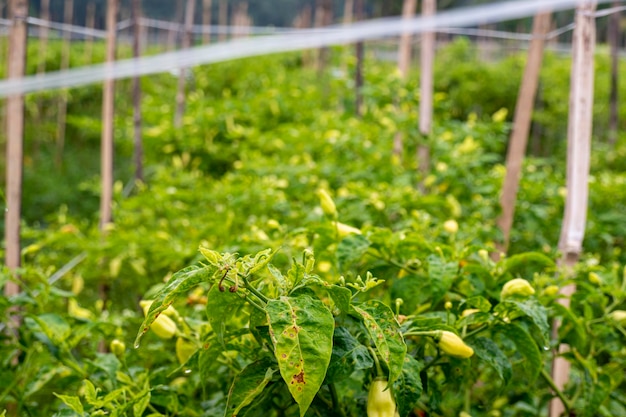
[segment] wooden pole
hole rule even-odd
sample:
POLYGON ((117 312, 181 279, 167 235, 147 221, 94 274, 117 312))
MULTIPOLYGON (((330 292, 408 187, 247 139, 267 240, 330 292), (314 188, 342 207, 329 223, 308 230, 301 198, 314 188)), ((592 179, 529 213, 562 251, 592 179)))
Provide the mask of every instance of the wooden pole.
MULTIPOLYGON (((406 32, 401 35, 399 44, 398 57, 398 68, 403 79, 407 78, 411 57, 411 47, 412 37, 411 33, 406 32)), ((417 2, 416 0, 404 0, 403 4, 402 15, 402 19, 409 19, 413 18, 416 12, 417 2)))
MULTIPOLYGON (((86 24, 87 28, 91 29, 95 29, 95 4, 92 0, 87 4, 86 17, 86 24)), ((85 64, 91 64, 93 59, 93 36, 86 36, 85 55, 85 64)))
POLYGON ((344 24, 348 24, 352 23, 353 19, 354 5, 354 0, 346 0, 344 4, 344 9, 343 22, 344 24))
MULTIPOLYGON (((172 29, 168 31, 167 48, 169 50, 174 50, 177 43, 178 33, 179 35, 179 28, 175 29, 172 29)), ((184 1, 176 1, 176 7, 175 18, 173 23, 177 25, 181 22, 183 13, 184 1)))
MULTIPOLYGON (((206 30, 211 24, 212 0, 203 0, 203 6, 202 23, 206 30)), ((206 31, 203 35, 203 43, 207 44, 211 42, 211 34, 206 31)))
MULTIPOLYGON (((420 58, 421 71, 420 76, 420 94, 419 117, 419 128, 420 132, 423 137, 423 141, 418 145, 417 156, 419 170, 425 176, 429 170, 430 160, 430 151, 426 139, 431 135, 433 111, 433 70, 435 54, 435 46, 436 36, 435 32, 424 32, 422 35, 420 58)), ((436 0, 423 0, 422 7, 422 16, 426 18, 436 15, 436 0)))
MULTIPOLYGON (((55 163, 57 168, 61 168, 65 144, 66 124, 68 93, 67 89, 63 89, 60 94, 57 118, 57 141, 55 163)), ((69 69, 70 52, 71 32, 65 31, 63 34, 63 41, 62 45, 60 69, 63 71, 69 69)), ((64 5, 64 23, 67 25, 71 25, 73 20, 73 9, 74 5, 73 0, 65 0, 64 5)))
MULTIPOLYGON (((114 135, 114 90, 115 84, 113 78, 109 78, 104 80, 103 91, 102 122, 101 157, 101 174, 102 186, 100 208, 100 229, 104 232, 107 225, 112 222, 113 175, 114 135)), ((107 0, 106 26, 107 30, 106 43, 106 61, 108 67, 115 61, 116 41, 116 29, 118 0, 107 0)))
MULTIPOLYGON (((182 120, 184 113, 186 96, 185 91, 187 68, 180 68, 178 83, 178 88, 176 98, 177 105, 174 122, 175 127, 180 127, 182 124, 182 120)), ((195 5, 195 0, 187 0, 184 26, 185 24, 184 34, 182 44, 183 49, 186 49, 190 47, 192 43, 192 32, 193 20, 195 5)))
MULTIPOLYGON (((47 26, 39 26, 39 60, 37 69, 37 73, 41 74, 45 73, 46 67, 47 48, 49 35, 49 30, 47 26)), ((50 0, 41 0, 40 18, 45 21, 50 21, 50 0)))
MULTIPOLYGON (((6 127, 7 147, 6 170, 6 191, 7 205, 5 213, 5 237, 6 251, 5 256, 6 266, 10 269, 17 269, 20 265, 20 254, 21 250, 20 235, 21 207, 23 167, 24 100, 23 94, 15 94, 6 99, 6 127)), ((9 17, 13 22, 9 35, 9 42, 7 79, 18 79, 23 77, 25 68, 27 33, 26 19, 28 15, 28 2, 24 0, 9 0, 9 17)), ((9 297, 16 295, 19 291, 19 287, 16 283, 9 281, 5 284, 4 293, 9 297)))
MULTIPOLYGON (((619 105, 618 96, 619 82, 618 84, 619 62, 620 23, 620 12, 615 12, 609 17, 608 34, 608 41, 610 46, 611 66, 610 91, 609 139, 609 144, 614 145, 617 140, 618 124, 619 126, 618 105, 619 105)), ((612 7, 619 7, 620 2, 615 1, 612 7)))
MULTIPOLYGON (((363 110, 363 100, 362 96, 363 80, 363 64, 364 46, 363 41, 359 40, 355 45, 356 58, 355 79, 355 113, 357 117, 361 117, 363 110)), ((359 21, 363 19, 364 15, 364 0, 356 0, 355 6, 356 8, 356 20, 359 21)))
MULTIPOLYGON (((596 7, 596 0, 586 0, 576 10, 572 52, 572 63, 568 126, 567 174, 567 193, 564 216, 559 243, 559 249, 562 254, 561 265, 568 274, 580 257, 585 230, 588 201, 588 186, 592 127, 594 83, 594 57, 596 32, 594 11, 596 7)), ((552 376, 556 386, 559 390, 563 389, 569 378, 570 363, 562 356, 556 356, 553 363, 552 376)), ((575 284, 562 287, 560 293, 564 296, 558 300, 564 307, 569 307, 571 295, 576 291, 575 284)), ((550 417, 560 416, 565 410, 565 405, 556 397, 550 401, 550 417)), ((553 331, 554 337, 558 337, 558 330, 560 323, 555 321, 553 331)), ((559 353, 567 352, 568 346, 563 344, 559 346, 559 353)))
MULTIPOLYGON (((138 181, 144 181, 143 170, 143 151, 141 127, 142 127, 141 100, 141 92, 140 77, 135 76, 132 81, 133 111, 134 147, 135 178, 138 181)), ((133 38, 133 56, 136 60, 140 55, 140 48, 141 28, 140 24, 141 8, 141 0, 132 0, 133 38)))
POLYGON ((223 42, 228 38, 225 30, 228 23, 228 0, 220 0, 218 7, 218 24, 221 30, 219 33, 218 38, 219 42, 223 42))
POLYGON ((535 98, 538 85, 545 41, 545 36, 549 31, 551 19, 551 14, 547 12, 537 14, 534 18, 532 33, 533 37, 529 47, 527 62, 518 95, 514 118, 514 122, 506 158, 506 173, 500 198, 500 203, 502 211, 497 223, 503 234, 503 242, 498 248, 499 252, 506 252, 509 242, 510 233, 513 221, 522 165, 527 146, 535 98))
MULTIPOLYGON (((315 14, 315 27, 320 28, 331 24, 332 20, 332 0, 317 0, 315 14)), ((321 73, 327 66, 329 55, 329 48, 325 46, 318 49, 315 66, 317 71, 321 73)))

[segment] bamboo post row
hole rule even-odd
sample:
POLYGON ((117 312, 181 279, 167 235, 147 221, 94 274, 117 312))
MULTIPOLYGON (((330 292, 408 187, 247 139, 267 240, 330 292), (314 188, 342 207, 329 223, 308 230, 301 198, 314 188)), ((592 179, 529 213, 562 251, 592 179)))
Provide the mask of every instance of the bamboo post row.
MULTIPOLYGON (((143 149, 141 129, 142 125, 141 104, 141 92, 140 77, 134 76, 132 82, 133 119, 133 140, 134 144, 133 153, 133 158, 135 166, 135 180, 139 181, 143 181, 143 149)), ((132 0, 132 6, 133 50, 133 56, 136 60, 140 55, 141 24, 140 26, 141 8, 141 0, 132 0)))
MULTIPOLYGON (((419 116, 419 130, 422 136, 422 142, 418 145, 417 154, 418 166, 420 171, 424 176, 429 170, 430 160, 430 152, 427 138, 431 135, 433 112, 433 71, 435 55, 436 41, 436 32, 423 32, 422 37, 420 59, 421 70, 420 75, 420 93, 419 116)), ((422 16, 427 18, 435 15, 436 11, 436 0, 423 0, 422 7, 422 16)))
MULTIPOLYGON (((174 126, 178 127, 182 126, 182 121, 184 113, 186 95, 185 93, 187 68, 180 68, 179 72, 178 87, 176 97, 176 109, 174 122, 174 126)), ((186 49, 190 47, 192 43, 192 33, 193 19, 195 7, 195 0, 187 0, 186 8, 185 12, 184 31, 182 42, 182 48, 186 49)))
MULTIPOLYGON (((593 106, 595 34, 595 17, 593 13, 596 7, 596 0, 587 0, 576 9, 573 39, 568 126, 567 177, 567 193, 564 216, 559 243, 559 249, 562 254, 561 264, 566 274, 570 272, 580 256, 584 236, 588 202, 588 181, 589 177, 593 106)), ((552 376, 557 388, 562 390, 569 379, 570 363, 561 356, 556 356, 553 363, 552 376)), ((570 298, 577 288, 572 284, 562 288, 560 292, 564 296, 558 300, 564 307, 569 307, 570 298)), ((553 398, 550 404, 550 417, 560 416, 565 409, 565 405, 557 398, 553 398)), ((556 338, 560 324, 556 320, 553 331, 556 338)), ((568 350, 567 345, 560 345, 559 355, 568 350)))
MULTIPOLYGON (((115 82, 111 77, 104 80, 103 91, 102 120, 101 155, 101 184, 100 219, 99 226, 104 233, 108 224, 112 222, 113 175, 114 127, 114 94, 115 82)), ((118 0, 107 0, 106 25, 107 30, 106 43, 106 65, 111 66, 115 59, 116 39, 116 31, 118 0)))
MULTIPOLYGON (((20 227, 22 187, 24 115, 24 98, 22 94, 17 94, 8 97, 6 101, 6 136, 7 140, 6 167, 6 193, 7 205, 5 213, 5 239, 6 249, 5 256, 6 266, 10 269, 15 269, 19 267, 21 258, 20 227)), ((14 22, 9 33, 9 42, 7 79, 18 79, 23 77, 25 68, 27 32, 26 20, 28 11, 28 0, 9 0, 9 18, 14 22)), ((4 290, 7 296, 14 296, 20 291, 17 283, 8 281, 4 290)))
POLYGON ((532 38, 530 43, 526 65, 518 95, 512 129, 506 156, 506 172, 500 198, 501 214, 497 221, 498 226, 501 230, 503 237, 502 243, 498 246, 498 252, 506 252, 509 243, 510 233, 513 222, 523 161, 527 145, 536 93, 538 85, 545 41, 545 37, 550 28, 551 14, 547 12, 536 14, 533 21, 532 38))

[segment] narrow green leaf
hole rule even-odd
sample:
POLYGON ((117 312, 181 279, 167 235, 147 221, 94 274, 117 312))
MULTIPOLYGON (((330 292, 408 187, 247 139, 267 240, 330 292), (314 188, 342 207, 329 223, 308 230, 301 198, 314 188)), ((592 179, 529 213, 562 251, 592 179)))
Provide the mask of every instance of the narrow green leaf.
POLYGON ((585 404, 582 415, 584 417, 592 417, 596 416, 597 411, 599 408, 606 400, 612 392, 612 387, 610 377, 605 374, 600 374, 595 382, 592 380, 590 384, 585 384, 586 391, 585 394, 585 404))
POLYGON ((374 366, 374 362, 367 348, 363 345, 344 327, 337 327, 334 332, 333 339, 333 346, 330 364, 326 375, 325 384, 338 382, 349 377, 355 370, 368 369, 374 366))
POLYGON ((533 383, 536 379, 542 367, 542 358, 538 347, 531 335, 521 326, 514 323, 509 324, 497 327, 497 331, 501 332, 502 334, 515 343, 518 352, 526 361, 526 365, 524 367, 529 379, 529 383, 533 383))
POLYGON ((272 259, 275 253, 273 253, 271 248, 267 249, 259 252, 254 256, 253 265, 248 272, 249 275, 252 275, 261 270, 266 266, 267 266, 272 259))
POLYGON ((477 338, 466 341, 474 350, 476 356, 493 368, 503 382, 505 387, 507 385, 512 376, 512 367, 509 360, 499 348, 493 340, 483 337, 477 337, 477 338))
POLYGON ((144 390, 140 393, 136 399, 136 401, 133 405, 133 413, 135 417, 141 417, 149 404, 151 399, 151 394, 149 388, 148 390, 144 390))
POLYGON ((332 340, 334 329, 334 319, 331 313, 323 303, 306 295, 295 297, 282 297, 277 300, 270 300, 266 306, 266 310, 270 327, 270 331, 281 374, 295 401, 299 404, 301 417, 305 414, 315 396, 323 383, 330 360, 332 351, 332 340))
POLYGON ((362 258, 367 251, 371 244, 367 238, 359 234, 353 234, 346 237, 338 244, 336 253, 339 266, 342 268, 355 262, 362 258))
POLYGON ((501 261, 502 267, 505 274, 508 273, 515 277, 521 277, 531 281, 535 273, 548 272, 555 268, 555 262, 544 254, 537 252, 529 252, 511 256, 501 261))
POLYGON ((298 285, 304 277, 305 269, 303 265, 297 262, 293 262, 292 266, 287 273, 288 285, 289 285, 288 290, 290 290, 298 285))
POLYGON ((372 341, 373 341, 382 360, 389 369, 389 382, 392 383, 398 378, 401 373, 407 348, 398 324, 391 309, 383 303, 377 300, 371 300, 363 304, 353 305, 354 309, 362 319, 365 327, 372 341))
POLYGON ((84 383, 84 393, 85 399, 89 405, 99 408, 102 406, 101 402, 97 398, 97 391, 95 387, 92 382, 85 378, 84 383))
POLYGON ((283 275, 281 271, 272 264, 268 264, 268 269, 278 285, 280 295, 286 295, 289 288, 286 278, 283 275))
POLYGON ((423 390, 420 373, 423 368, 423 364, 410 355, 406 355, 404 361, 401 374, 394 384, 395 399, 400 417, 405 417, 409 416, 419 401, 421 395, 423 390))
POLYGON ((488 300, 482 296, 475 296, 467 299, 463 305, 463 309, 472 308, 478 309, 482 312, 488 312, 492 309, 492 304, 488 300))
POLYGON ((54 393, 54 395, 62 401, 71 409, 77 413, 82 416, 84 413, 84 409, 79 397, 75 396, 65 395, 54 393))
POLYGON ((253 400, 260 395, 271 380, 275 371, 272 367, 271 360, 263 359, 252 363, 245 367, 235 378, 230 388, 224 417, 236 417, 243 408, 252 403, 253 400))
POLYGON ((447 262, 438 255, 433 254, 427 257, 428 265, 428 272, 432 293, 432 301, 433 305, 440 301, 443 296, 449 291, 458 272, 458 264, 455 262, 447 262))
POLYGON ((30 316, 39 326, 48 339, 56 346, 64 345, 66 340, 71 334, 71 326, 60 316, 53 313, 47 313, 36 316, 30 316))
POLYGON ((161 290, 157 293, 151 306, 139 330, 134 343, 135 347, 139 347, 139 342, 141 338, 148 330, 150 326, 158 316, 162 312, 168 308, 175 298, 179 295, 187 292, 201 282, 215 276, 219 269, 216 265, 198 266, 193 265, 185 268, 175 273, 161 290))

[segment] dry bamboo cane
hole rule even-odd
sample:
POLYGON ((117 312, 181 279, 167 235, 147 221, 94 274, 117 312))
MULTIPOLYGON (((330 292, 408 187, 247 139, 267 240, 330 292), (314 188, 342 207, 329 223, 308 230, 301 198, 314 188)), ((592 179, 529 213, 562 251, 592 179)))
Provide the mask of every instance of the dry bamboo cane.
MULTIPOLYGON (((594 13, 596 6, 595 0, 587 0, 576 9, 575 28, 573 36, 571 81, 570 92, 568 128, 567 175, 567 193, 564 216, 559 243, 559 248, 562 254, 560 265, 568 275, 580 257, 585 230, 588 201, 588 183, 590 164, 594 84, 595 18, 594 13)), ((553 363, 552 376, 557 389, 562 390, 569 379, 570 363, 561 356, 556 356, 553 363)), ((553 398, 550 403, 550 417, 560 416, 567 407, 559 398, 553 398)), ((562 288, 560 292, 564 296, 558 301, 568 309, 570 302, 570 298, 577 288, 572 284, 562 288)), ((554 322, 553 337, 558 337, 559 320, 554 322)), ((568 350, 568 345, 562 344, 558 349, 560 354, 568 350)))
MULTIPOLYGON (((178 83, 178 88, 176 98, 177 107, 176 108, 174 123, 175 127, 179 127, 182 126, 182 121, 184 113, 186 96, 185 92, 186 86, 186 76, 188 69, 186 68, 180 68, 178 83)), ((184 33, 182 43, 182 48, 186 49, 190 47, 192 42, 192 32, 193 20, 195 5, 195 0, 187 0, 184 25, 185 25, 184 33)))
MULTIPOLYGON (((422 141, 418 146, 417 155, 418 167, 423 177, 428 173, 430 164, 430 150, 426 139, 431 136, 433 111, 433 70, 435 55, 435 50, 436 32, 424 32, 422 35, 422 41, 420 57, 421 72, 420 73, 420 94, 419 117, 419 130, 422 136, 422 141)), ((427 18, 435 15, 436 11, 436 0, 423 0, 422 9, 422 16, 427 18)))

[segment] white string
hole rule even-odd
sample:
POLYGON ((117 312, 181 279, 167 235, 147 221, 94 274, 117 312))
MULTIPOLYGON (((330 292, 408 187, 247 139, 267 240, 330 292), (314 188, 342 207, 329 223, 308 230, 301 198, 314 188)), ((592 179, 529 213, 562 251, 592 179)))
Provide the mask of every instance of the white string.
POLYGON ((486 37, 505 39, 529 41, 533 39, 532 34, 516 33, 484 29, 458 28, 441 28, 436 31, 442 33, 447 33, 451 34, 464 35, 486 37))
MULTIPOLYGON (((0 97, 23 93, 29 93, 53 89, 75 87, 103 81, 107 79, 116 79, 160 73, 177 69, 255 56, 335 45, 343 45, 373 39, 395 36, 405 33, 418 33, 435 31, 440 28, 494 23, 519 18, 531 16, 546 8, 546 0, 527 0, 503 2, 446 11, 430 17, 418 17, 410 19, 396 18, 379 19, 347 25, 328 27, 324 31, 307 29, 291 33, 240 39, 151 56, 55 72, 15 79, 0 81, 0 97)), ((570 8, 578 4, 581 0, 551 0, 549 6, 552 11, 556 11, 570 8)), ((612 0, 599 0, 600 3, 612 0)))
MULTIPOLYGON (((264 35, 277 33, 294 32, 299 30, 292 28, 254 26, 250 27, 234 26, 212 25, 192 25, 192 32, 198 34, 247 34, 264 35)), ((183 32, 186 28, 183 24, 154 19, 140 18, 138 23, 142 26, 171 31, 183 32)))
POLYGON ((593 12, 593 16, 598 17, 603 17, 616 13, 626 10, 626 6, 618 6, 616 7, 599 10, 594 13, 593 12))
POLYGON ((27 17, 26 22, 32 25, 37 26, 44 27, 56 30, 73 33, 89 36, 97 38, 106 38, 106 31, 94 29, 87 28, 68 24, 49 21, 44 20, 34 17, 27 17))

